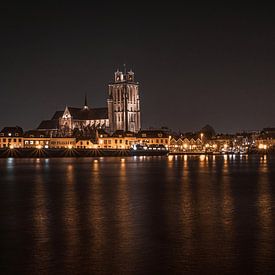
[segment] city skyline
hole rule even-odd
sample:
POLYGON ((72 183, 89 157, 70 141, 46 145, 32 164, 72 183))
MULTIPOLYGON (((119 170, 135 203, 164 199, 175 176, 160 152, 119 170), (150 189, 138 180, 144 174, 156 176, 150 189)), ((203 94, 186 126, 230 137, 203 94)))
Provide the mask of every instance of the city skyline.
POLYGON ((87 93, 91 107, 106 106, 106 97, 108 93, 108 84, 112 78, 112 73, 118 68, 123 70, 123 64, 127 64, 127 68, 134 70, 140 85, 142 124, 144 128, 165 126, 182 132, 200 130, 205 124, 210 124, 219 132, 232 133, 243 130, 259 130, 265 127, 274 127, 275 111, 273 107, 275 83, 273 79, 274 71, 274 22, 271 9, 250 5, 246 7, 222 6, 204 7, 187 6, 180 8, 174 5, 166 6, 149 4, 144 9, 141 4, 135 6, 133 12, 126 12, 133 7, 111 3, 103 4, 86 4, 75 6, 69 3, 65 5, 61 3, 52 6, 48 4, 14 4, 3 8, 1 35, 4 41, 1 46, 0 85, 1 92, 0 127, 18 125, 26 129, 35 128, 40 122, 57 109, 63 109, 66 105, 83 106, 83 96, 87 93))

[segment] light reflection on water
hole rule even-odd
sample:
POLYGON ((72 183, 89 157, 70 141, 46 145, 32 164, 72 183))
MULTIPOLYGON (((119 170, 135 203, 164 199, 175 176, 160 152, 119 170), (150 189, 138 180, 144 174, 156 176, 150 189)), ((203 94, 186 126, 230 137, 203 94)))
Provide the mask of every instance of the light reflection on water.
POLYGON ((270 273, 274 268, 275 247, 274 240, 275 158, 264 156, 187 156, 103 158, 63 159, 0 159, 0 182, 1 186, 0 205, 1 254, 4 265, 3 270, 8 272, 47 273, 58 272, 87 273, 124 273, 197 272, 209 271, 211 273, 270 273))

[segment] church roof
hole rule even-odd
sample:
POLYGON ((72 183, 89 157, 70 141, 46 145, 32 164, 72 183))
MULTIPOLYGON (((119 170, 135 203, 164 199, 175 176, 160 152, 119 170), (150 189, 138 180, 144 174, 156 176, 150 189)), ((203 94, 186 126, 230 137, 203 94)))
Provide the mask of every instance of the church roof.
POLYGON ((4 136, 15 136, 16 134, 20 136, 24 135, 23 134, 23 129, 21 127, 17 126, 13 127, 4 127, 1 131, 0 133, 4 136))
MULTIPOLYGON (((83 109, 81 108, 68 107, 68 109, 73 119, 80 120, 93 120, 108 119, 108 108, 105 107, 103 108, 83 109)), ((55 120, 56 120, 62 117, 64 113, 64 111, 57 111, 54 115, 52 119, 55 120)))
POLYGON ((37 129, 42 130, 51 130, 58 129, 58 120, 51 119, 53 120, 43 120, 40 124, 37 129))
POLYGON ((28 130, 30 131, 26 131, 24 134, 24 137, 28 138, 33 137, 47 137, 46 133, 45 131, 37 130, 28 130))
POLYGON ((136 136, 139 138, 143 137, 150 138, 167 138, 170 136, 167 133, 161 130, 140 130, 137 134, 136 136))
POLYGON ((62 116, 64 112, 65 111, 56 111, 52 118, 52 120, 56 120, 60 118, 61 116, 62 118, 62 116))

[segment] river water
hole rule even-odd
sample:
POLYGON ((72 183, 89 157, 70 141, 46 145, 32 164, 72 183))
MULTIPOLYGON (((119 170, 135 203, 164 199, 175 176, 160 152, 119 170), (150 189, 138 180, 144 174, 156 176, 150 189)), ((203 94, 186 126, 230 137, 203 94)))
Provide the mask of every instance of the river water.
POLYGON ((160 274, 186 273, 199 274, 269 274, 275 272, 275 157, 267 156, 170 156, 166 157, 123 157, 43 159, 0 159, 0 264, 1 274, 160 274))

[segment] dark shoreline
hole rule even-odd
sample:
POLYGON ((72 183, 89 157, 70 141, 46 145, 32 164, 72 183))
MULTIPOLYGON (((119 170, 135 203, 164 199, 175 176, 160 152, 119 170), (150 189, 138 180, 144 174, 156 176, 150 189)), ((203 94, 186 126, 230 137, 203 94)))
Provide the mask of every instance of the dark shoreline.
POLYGON ((212 156, 235 155, 261 155, 270 154, 274 155, 275 152, 255 152, 255 151, 242 154, 235 154, 229 153, 225 154, 221 153, 215 153, 207 152, 209 153, 201 152, 177 152, 179 153, 172 152, 168 153, 168 151, 164 150, 140 150, 120 149, 122 150, 114 149, 63 149, 65 148, 60 149, 56 148, 48 149, 24 148, 16 148, 12 149, 6 148, 0 148, 0 158, 53 158, 76 157, 105 157, 142 156, 160 156, 171 155, 175 156, 179 155, 203 155, 212 156))
POLYGON ((58 148, 50 149, 23 148, 16 148, 12 149, 6 148, 0 148, 0 158, 53 158, 76 157, 102 157, 106 156, 107 157, 112 156, 116 157, 129 156, 161 156, 168 155, 168 151, 164 150, 140 150, 120 149, 122 150, 114 149, 81 149, 77 148, 69 149, 56 149, 58 148))

